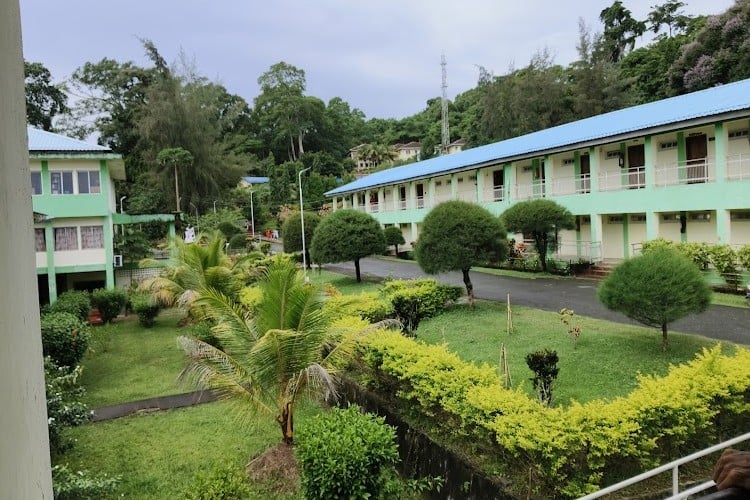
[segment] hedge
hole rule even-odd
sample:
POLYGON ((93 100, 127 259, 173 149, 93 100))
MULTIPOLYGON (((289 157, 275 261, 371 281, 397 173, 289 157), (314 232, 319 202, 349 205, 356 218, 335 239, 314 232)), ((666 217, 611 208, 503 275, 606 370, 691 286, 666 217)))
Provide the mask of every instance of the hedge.
POLYGON ((595 401, 583 404, 574 403, 568 408, 546 408, 520 391, 504 389, 494 368, 465 362, 442 346, 426 345, 391 332, 367 338, 363 358, 371 370, 369 382, 383 394, 395 394, 400 408, 419 416, 431 418, 438 430, 473 444, 481 441, 498 461, 500 473, 510 480, 510 488, 515 494, 549 497, 578 497, 613 482, 742 432, 750 413, 750 350, 739 348, 733 356, 722 354, 720 347, 705 350, 690 363, 672 367, 665 377, 642 376, 636 389, 629 395, 611 402, 595 401))

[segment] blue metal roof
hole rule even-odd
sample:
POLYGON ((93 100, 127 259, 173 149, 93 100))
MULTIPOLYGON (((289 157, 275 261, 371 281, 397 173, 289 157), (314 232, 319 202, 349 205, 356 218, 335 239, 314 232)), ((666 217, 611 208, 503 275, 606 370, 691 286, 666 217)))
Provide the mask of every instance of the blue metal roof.
POLYGON ((80 140, 45 131, 30 126, 27 127, 29 146, 29 152, 54 152, 77 153, 89 153, 93 152, 112 153, 111 149, 107 147, 85 142, 80 140))
POLYGON ((424 178, 488 163, 501 163, 522 157, 539 156, 549 151, 594 141, 604 143, 606 139, 695 119, 703 118, 730 112, 750 109, 750 79, 740 81, 696 92, 603 114, 457 153, 377 172, 326 192, 326 196, 355 192, 377 186, 389 185, 413 179, 424 178))
POLYGON ((248 177, 241 177, 243 178, 241 179, 250 184, 257 184, 268 183, 269 181, 269 177, 254 177, 250 176, 248 177))

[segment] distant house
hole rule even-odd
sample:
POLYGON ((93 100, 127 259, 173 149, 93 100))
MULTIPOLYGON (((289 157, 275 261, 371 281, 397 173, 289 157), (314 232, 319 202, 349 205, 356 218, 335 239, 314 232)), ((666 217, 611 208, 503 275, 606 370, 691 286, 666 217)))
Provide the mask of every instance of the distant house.
POLYGON ((451 154, 463 151, 467 145, 467 141, 464 139, 458 139, 448 144, 447 151, 448 154, 451 154))
POLYGON ((416 157, 417 162, 420 158, 421 150, 421 142, 411 141, 413 142, 395 144, 393 147, 398 156, 394 159, 397 161, 406 161, 416 157))
POLYGON ((367 146, 370 145, 364 143, 354 147, 349 150, 351 159, 353 160, 356 166, 356 171, 360 172, 361 171, 369 170, 373 166, 371 161, 365 158, 362 153, 367 146))
POLYGON ((114 225, 153 221, 170 222, 170 235, 174 236, 174 214, 130 216, 117 212, 118 203, 115 197, 114 180, 126 180, 123 158, 109 148, 29 127, 28 131, 30 171, 35 233, 36 266, 40 303, 54 302, 60 292, 73 289, 111 288, 115 286, 115 266, 122 265, 122 256, 114 254, 114 225))

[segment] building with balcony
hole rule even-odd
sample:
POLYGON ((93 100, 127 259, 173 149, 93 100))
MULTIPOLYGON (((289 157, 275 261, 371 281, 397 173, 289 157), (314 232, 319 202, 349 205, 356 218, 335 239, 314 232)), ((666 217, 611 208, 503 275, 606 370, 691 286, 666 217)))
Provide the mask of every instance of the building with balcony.
POLYGON ((659 237, 679 241, 737 244, 750 244, 750 79, 713 88, 607 113, 476 148, 375 173, 327 192, 335 209, 352 208, 369 212, 383 225, 400 227, 407 242, 416 242, 426 213, 433 207, 446 200, 462 200, 479 204, 498 215, 516 202, 536 198, 549 198, 568 208, 576 216, 576 229, 562 232, 558 251, 565 256, 594 260, 627 258, 641 242, 659 237))
POLYGON ((28 132, 31 185, 34 220, 36 268, 40 302, 54 302, 59 293, 72 289, 110 288, 115 286, 115 266, 122 264, 122 257, 114 254, 113 235, 114 225, 153 221, 162 221, 170 223, 170 234, 174 236, 174 214, 164 214, 132 216, 117 212, 114 180, 125 180, 124 163, 121 156, 112 152, 109 148, 29 127, 28 132))

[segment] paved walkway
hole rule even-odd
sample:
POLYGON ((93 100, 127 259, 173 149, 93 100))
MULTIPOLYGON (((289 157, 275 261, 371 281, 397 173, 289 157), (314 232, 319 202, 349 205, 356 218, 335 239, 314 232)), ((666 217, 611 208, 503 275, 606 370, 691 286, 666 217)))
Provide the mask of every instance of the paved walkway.
MULTIPOLYGON (((560 279, 540 278, 534 279, 497 276, 471 270, 470 274, 476 298, 503 302, 510 293, 511 303, 551 311, 558 311, 563 308, 573 309, 576 314, 628 324, 638 324, 620 313, 612 312, 600 304, 596 295, 598 280, 567 278, 560 279)), ((711 305, 705 313, 686 317, 670 325, 670 330, 701 335, 715 339, 750 345, 750 307, 744 308, 711 305)), ((415 262, 375 257, 360 260, 360 267, 363 278, 381 279, 386 277, 411 278, 427 276, 415 262)), ((461 272, 450 272, 433 276, 442 282, 464 287, 461 272)), ((352 262, 324 266, 325 269, 354 276, 354 266, 352 262)))
POLYGON ((217 400, 217 395, 211 391, 196 391, 192 392, 152 398, 103 407, 92 411, 92 422, 112 419, 137 413, 146 413, 154 411, 191 406, 199 404, 211 402, 217 400))

